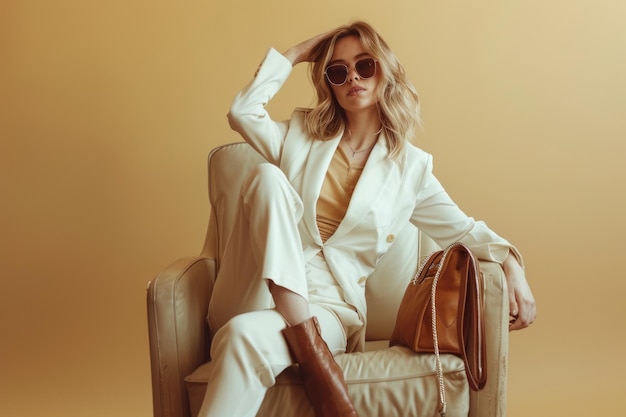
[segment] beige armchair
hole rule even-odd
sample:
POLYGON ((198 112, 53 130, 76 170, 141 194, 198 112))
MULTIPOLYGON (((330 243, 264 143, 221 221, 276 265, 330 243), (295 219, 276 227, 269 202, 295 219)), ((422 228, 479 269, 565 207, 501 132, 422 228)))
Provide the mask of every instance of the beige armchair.
MULTIPOLYGON (((196 417, 203 398, 207 377, 211 370, 209 352, 211 334, 206 322, 207 309, 225 240, 232 225, 239 187, 248 169, 262 160, 247 144, 237 143, 218 147, 211 152, 208 159, 210 218, 205 245, 200 255, 180 259, 174 262, 149 283, 147 301, 154 413, 154 417, 196 417)), ((397 309, 405 288, 421 258, 439 248, 411 225, 399 237, 367 282, 368 318, 366 352, 339 355, 336 359, 344 371, 349 391, 360 417, 431 417, 438 416, 438 395, 434 356, 429 354, 418 355, 402 347, 388 347, 388 339, 394 326, 397 309)), ((508 342, 508 299, 504 274, 498 265, 481 261, 480 267, 485 279, 488 381, 484 390, 477 392, 469 390, 461 358, 451 355, 442 355, 448 407, 447 417, 493 417, 505 415, 508 342)), ((297 367, 291 367, 277 377, 277 384, 268 391, 257 417, 312 417, 313 413, 298 378, 297 367)))

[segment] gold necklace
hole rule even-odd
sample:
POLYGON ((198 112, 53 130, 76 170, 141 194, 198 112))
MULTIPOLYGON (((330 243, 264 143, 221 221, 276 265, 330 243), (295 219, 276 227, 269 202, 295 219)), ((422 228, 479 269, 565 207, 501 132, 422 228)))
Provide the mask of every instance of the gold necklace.
MULTIPOLYGON (((350 128, 346 128, 347 132, 348 132, 348 136, 345 141, 349 148, 352 153, 352 157, 353 159, 356 155, 356 154, 364 152, 369 151, 375 146, 376 142, 371 146, 365 149, 359 150, 358 151, 354 150, 350 144, 351 134, 350 128)), ((382 126, 378 131, 374 133, 374 137, 381 133, 382 129, 382 126)))

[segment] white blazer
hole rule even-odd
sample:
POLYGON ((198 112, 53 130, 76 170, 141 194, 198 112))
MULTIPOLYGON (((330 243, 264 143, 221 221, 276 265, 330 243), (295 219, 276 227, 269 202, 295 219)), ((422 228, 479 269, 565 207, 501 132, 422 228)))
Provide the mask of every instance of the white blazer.
POLYGON ((396 160, 389 159, 385 136, 381 134, 370 155, 355 189, 344 218, 333 235, 323 243, 316 222, 316 205, 328 167, 343 134, 326 141, 316 140, 307 135, 304 125, 305 109, 296 109, 289 121, 276 122, 270 118, 265 106, 278 91, 291 73, 292 65, 285 57, 274 49, 270 49, 258 69, 253 80, 235 97, 228 116, 231 127, 236 131, 269 162, 280 167, 304 203, 303 215, 299 225, 305 259, 309 260, 322 250, 331 271, 344 291, 347 302, 357 308, 364 320, 366 316, 365 289, 366 280, 402 230, 411 222, 443 248, 459 240, 468 245, 478 258, 502 263, 511 250, 522 261, 517 250, 487 227, 483 222, 477 221, 463 213, 451 199, 432 173, 432 156, 408 143, 402 156, 396 160))

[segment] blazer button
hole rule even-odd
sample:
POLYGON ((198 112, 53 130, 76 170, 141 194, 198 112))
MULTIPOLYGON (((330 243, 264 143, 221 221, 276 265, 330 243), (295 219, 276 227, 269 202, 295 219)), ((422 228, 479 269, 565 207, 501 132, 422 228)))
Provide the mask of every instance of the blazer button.
POLYGON ((359 278, 358 283, 360 284, 364 284, 366 282, 367 278, 366 276, 363 276, 359 278))
POLYGON ((395 235, 393 234, 389 234, 386 239, 388 243, 392 243, 395 239, 395 235))

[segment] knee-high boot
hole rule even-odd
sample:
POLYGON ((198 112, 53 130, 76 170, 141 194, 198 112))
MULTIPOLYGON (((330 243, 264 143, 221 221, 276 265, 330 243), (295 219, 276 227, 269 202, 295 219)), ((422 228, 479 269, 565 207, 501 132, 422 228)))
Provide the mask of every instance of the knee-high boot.
POLYGON ((304 322, 284 329, 283 334, 291 353, 298 364, 306 393, 314 409, 316 417, 358 417, 348 394, 342 370, 335 361, 325 341, 321 338, 319 325, 315 316, 304 322))

